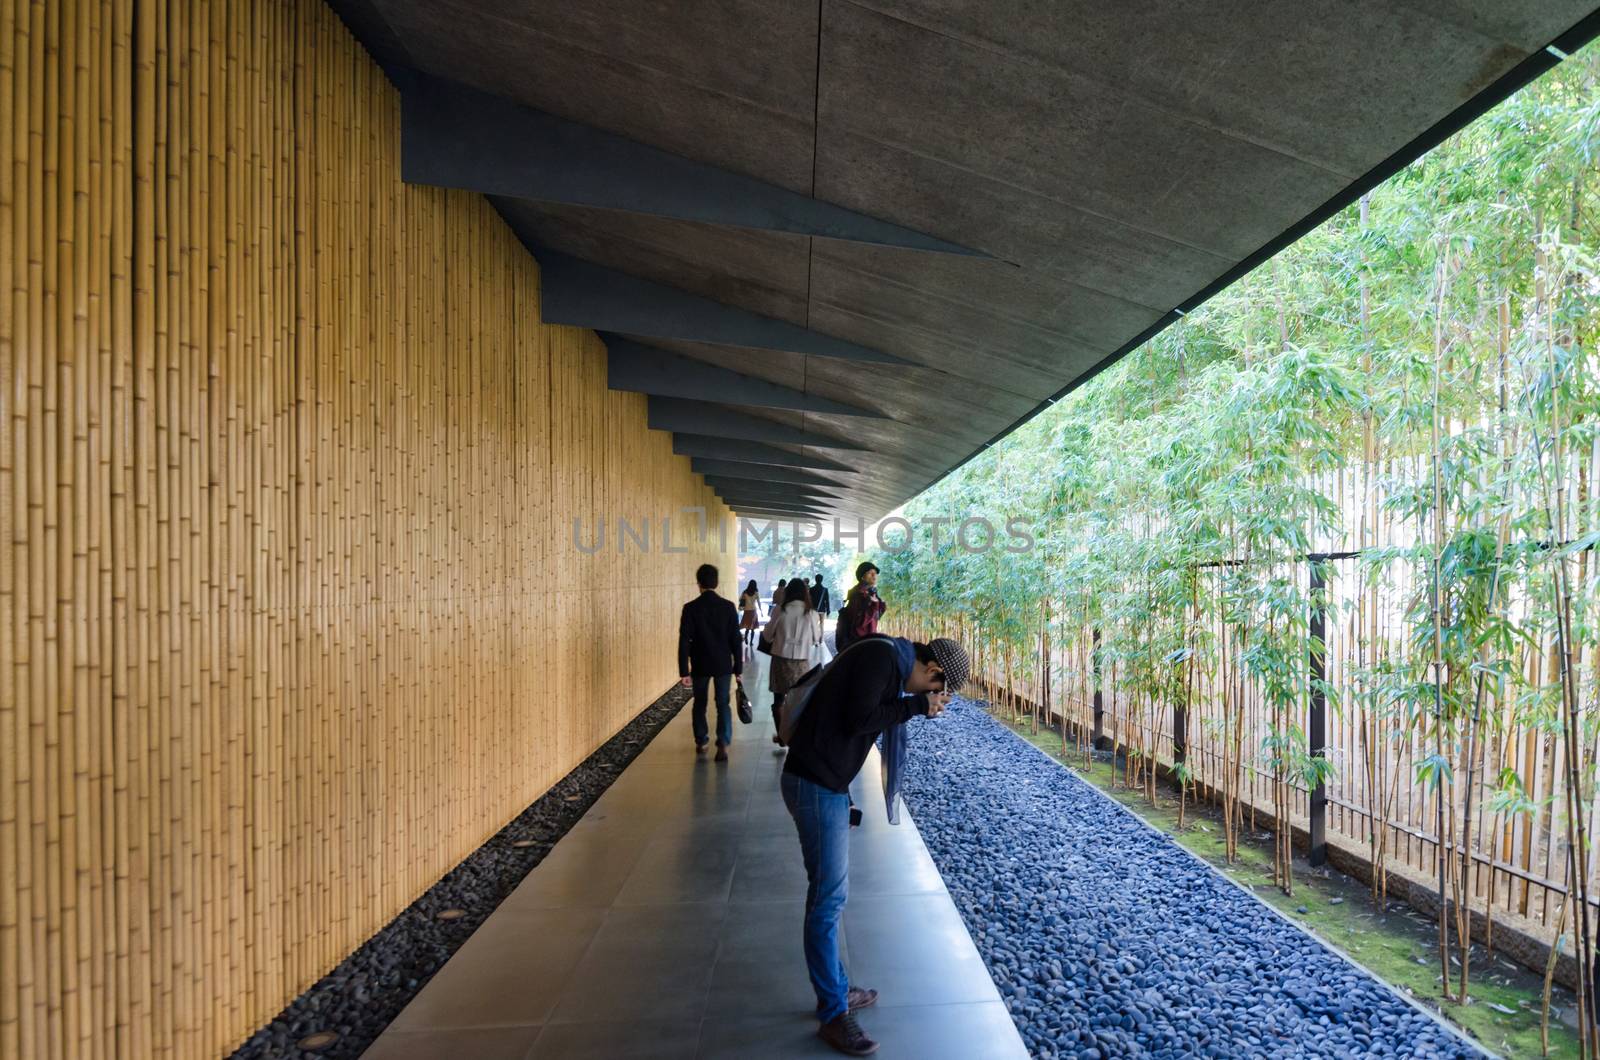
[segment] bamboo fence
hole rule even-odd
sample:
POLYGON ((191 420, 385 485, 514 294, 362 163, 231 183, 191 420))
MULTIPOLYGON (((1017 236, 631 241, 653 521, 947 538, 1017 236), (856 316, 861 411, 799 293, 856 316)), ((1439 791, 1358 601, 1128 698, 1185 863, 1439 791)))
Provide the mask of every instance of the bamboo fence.
MULTIPOLYGON (((1393 710, 1374 709, 1362 676, 1384 661, 1409 657, 1413 638, 1407 607, 1430 590, 1427 566, 1414 562, 1394 562, 1375 575, 1354 557, 1327 564, 1326 679, 1332 689, 1326 716, 1326 755, 1335 770, 1327 785, 1327 837, 1358 852, 1383 848, 1382 869, 1426 881, 1437 871, 1439 793, 1417 780, 1417 765, 1436 752, 1425 715, 1406 721, 1393 710)), ((1553 936, 1567 892, 1563 732, 1556 726, 1518 724, 1515 699, 1527 690, 1490 682, 1485 700, 1487 723, 1472 782, 1471 872, 1464 889, 1476 913, 1492 906, 1496 920, 1512 920, 1547 939, 1553 936), (1538 813, 1497 815, 1488 804, 1493 785, 1504 768, 1517 770, 1538 813)), ((1116 658, 1103 658, 1095 675, 1093 629, 1073 627, 1071 609, 1046 605, 1040 614, 1054 616, 1032 650, 1009 647, 972 621, 953 616, 924 625, 908 619, 907 633, 963 636, 973 649, 976 687, 999 709, 1033 714, 1081 748, 1095 730, 1095 690, 1100 690, 1100 730, 1109 743, 1169 769, 1176 762, 1176 718, 1172 704, 1150 702, 1128 690, 1116 658)), ((1261 750, 1273 713, 1252 681, 1244 678, 1238 652, 1211 607, 1206 622, 1215 662, 1199 668, 1187 711, 1184 757, 1199 792, 1222 793, 1231 764, 1241 766, 1240 797, 1249 828, 1272 828, 1273 774, 1261 750), (1230 753, 1222 685, 1230 680, 1242 694, 1241 756, 1230 753)), ((1343 512, 1338 526, 1324 529, 1311 543, 1313 553, 1343 553, 1430 540, 1415 522, 1399 520, 1380 503, 1387 494, 1428 484, 1428 460, 1409 456, 1323 473, 1313 484, 1343 512)), ((1567 541, 1594 530, 1598 517, 1588 487, 1600 472, 1599 447, 1573 456, 1564 476, 1577 502, 1558 537, 1567 541)), ((1556 645, 1548 633, 1518 647, 1513 662, 1528 687, 1551 695, 1558 683, 1556 645)), ((1458 833, 1468 794, 1467 767, 1459 747, 1451 753, 1455 778, 1444 786, 1447 849, 1459 859, 1458 833)), ((1592 718, 1600 709, 1600 656, 1588 642, 1573 645, 1583 710, 1592 718)), ((1531 630, 1530 611, 1549 602, 1529 599, 1525 586, 1513 584, 1503 607, 1512 624, 1531 630)), ((1309 820, 1310 792, 1294 783, 1290 795, 1291 820, 1302 829, 1309 820)), ((1595 556, 1587 551, 1572 560, 1580 585, 1590 578, 1595 556)), ((1219 578, 1213 569, 1201 577, 1201 591, 1216 594, 1219 578)), ((1309 689, 1292 720, 1305 729, 1309 689)), ((1301 561, 1283 572, 1306 581, 1309 565, 1301 561)), ((1598 823, 1591 817, 1582 823, 1593 841, 1598 823)))
POLYGON ((0 566, 0 1056, 21 1058, 208 1057, 230 1050, 588 754, 675 679, 676 618, 697 562, 716 562, 732 582, 732 554, 677 529, 682 552, 577 552, 571 522, 627 513, 636 524, 693 504, 726 515, 661 432, 647 432, 643 397, 606 390, 604 350, 594 334, 540 323, 538 267, 481 197, 400 182, 398 96, 328 8, 316 0, 0 0, 0 535, 10 554, 0 566))

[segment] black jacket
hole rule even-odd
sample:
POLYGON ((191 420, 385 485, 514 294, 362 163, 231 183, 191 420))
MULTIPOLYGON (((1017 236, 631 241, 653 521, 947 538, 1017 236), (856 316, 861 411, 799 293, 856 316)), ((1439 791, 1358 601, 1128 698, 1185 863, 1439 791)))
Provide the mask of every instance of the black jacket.
POLYGON ((742 673, 743 645, 738 626, 738 614, 734 604, 712 591, 706 591, 684 605, 681 615, 678 648, 679 676, 687 676, 691 674, 712 676, 742 673))
POLYGON ((808 702, 792 739, 784 769, 837 793, 847 793, 849 783, 861 769, 874 741, 885 728, 927 713, 927 695, 900 696, 901 680, 895 664, 893 643, 887 638, 874 637, 862 641, 837 658, 808 702))
POLYGON ((814 584, 810 587, 809 592, 814 610, 824 613, 831 611, 831 604, 828 589, 824 586, 814 584))

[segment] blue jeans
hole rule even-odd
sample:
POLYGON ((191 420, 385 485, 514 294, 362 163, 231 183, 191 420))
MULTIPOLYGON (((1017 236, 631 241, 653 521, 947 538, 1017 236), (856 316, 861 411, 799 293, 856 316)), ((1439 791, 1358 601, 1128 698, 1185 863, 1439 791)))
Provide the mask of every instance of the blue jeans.
POLYGON ((692 727, 696 745, 703 745, 708 740, 707 711, 707 699, 708 683, 714 682, 717 712, 717 739, 719 744, 726 745, 731 743, 732 733, 732 713, 730 709, 730 692, 731 674, 709 675, 692 675, 693 700, 692 709, 692 727))
POLYGON ((849 795, 834 792, 792 774, 783 773, 780 786, 785 803, 795 822, 809 881, 804 928, 804 950, 810 976, 817 999, 817 1016, 825 1023, 847 1012, 848 975, 838 955, 838 926, 847 899, 849 795))

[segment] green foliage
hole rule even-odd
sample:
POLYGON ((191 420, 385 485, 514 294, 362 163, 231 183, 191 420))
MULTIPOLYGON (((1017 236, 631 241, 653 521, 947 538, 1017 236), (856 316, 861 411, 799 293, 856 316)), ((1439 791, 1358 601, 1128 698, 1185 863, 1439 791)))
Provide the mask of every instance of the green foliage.
MULTIPOLYGON (((1299 724, 1308 685, 1309 595, 1303 556, 1318 543, 1350 530, 1317 476, 1338 469, 1372 476, 1391 537, 1328 576, 1421 586, 1409 601, 1404 641, 1378 646, 1346 685, 1344 700, 1421 736, 1432 755, 1415 766, 1417 784, 1451 784, 1484 685, 1515 710, 1484 723, 1559 731, 1560 693, 1534 686, 1514 658, 1547 639, 1557 620, 1555 565, 1600 542, 1592 513, 1578 511, 1574 542, 1555 541, 1549 496, 1572 465, 1553 466, 1563 453, 1587 454, 1600 438, 1600 377, 1594 354, 1600 289, 1593 170, 1600 152, 1600 50, 1576 55, 1084 386, 908 504, 903 515, 1029 519, 1038 540, 1034 551, 969 553, 951 542, 879 558, 883 594, 912 620, 967 619, 992 641, 1024 649, 1036 641, 1047 600, 1056 645, 1098 628, 1121 689, 1162 706, 1182 701, 1190 669, 1214 675, 1221 663, 1217 629, 1272 715, 1257 761, 1297 784, 1314 784, 1329 764, 1308 754, 1299 724), (1504 603, 1511 594, 1528 603, 1512 616, 1504 603)), ((1592 562, 1572 597, 1572 640, 1591 644, 1600 632, 1600 590, 1592 562)), ((1496 785, 1495 812, 1528 812, 1514 775, 1496 785)))

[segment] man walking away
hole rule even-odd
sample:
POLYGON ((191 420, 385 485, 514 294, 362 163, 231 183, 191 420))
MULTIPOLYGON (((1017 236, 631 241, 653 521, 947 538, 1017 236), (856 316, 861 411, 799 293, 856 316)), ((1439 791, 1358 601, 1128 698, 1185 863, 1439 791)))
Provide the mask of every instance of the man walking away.
POLYGON ((831 611, 831 603, 828 590, 823 583, 823 577, 820 573, 815 576, 815 582, 810 591, 813 609, 821 615, 825 622, 831 611))
POLYGON ((693 688, 692 725, 697 754, 705 754, 708 737, 706 712, 708 684, 714 683, 717 709, 717 746, 715 761, 728 761, 727 748, 732 736, 732 714, 730 708, 730 679, 741 680, 743 655, 737 610, 732 602, 717 594, 718 570, 713 564, 702 564, 695 573, 700 596, 684 605, 680 620, 678 661, 682 685, 693 688))
POLYGON ((879 1046, 861 1030, 853 1012, 876 1002, 877 991, 851 986, 838 953, 838 928, 847 896, 850 797, 847 790, 880 733, 915 716, 937 717, 969 676, 969 661, 963 647, 943 637, 922 645, 902 638, 871 637, 841 654, 821 677, 796 727, 781 780, 781 792, 795 822, 809 881, 804 927, 804 951, 817 1002, 820 1038, 838 1051, 851 1055, 868 1055, 879 1046))

